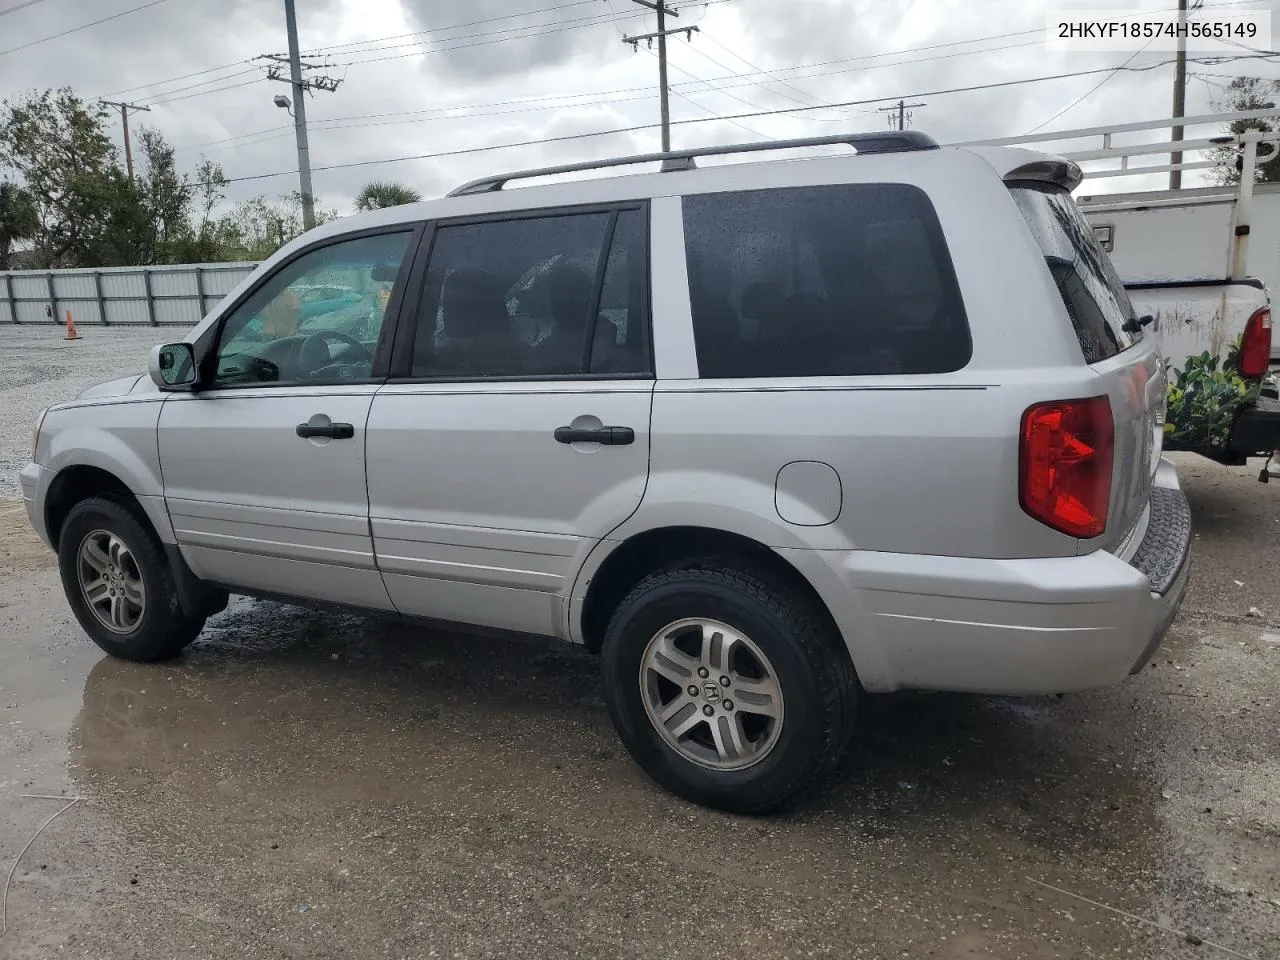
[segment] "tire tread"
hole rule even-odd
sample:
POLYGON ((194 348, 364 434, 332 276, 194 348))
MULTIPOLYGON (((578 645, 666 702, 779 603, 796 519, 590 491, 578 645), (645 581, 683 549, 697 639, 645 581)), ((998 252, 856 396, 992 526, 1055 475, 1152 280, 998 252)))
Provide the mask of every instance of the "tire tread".
POLYGON ((172 572, 158 539, 136 506, 117 496, 103 495, 82 500, 70 509, 62 525, 58 552, 60 571, 68 600, 82 627, 95 642, 110 655, 142 663, 152 663, 174 657, 194 640, 204 626, 204 618, 189 618, 183 611, 172 572), (141 635, 121 639, 102 628, 84 607, 75 568, 77 544, 70 543, 77 520, 87 514, 96 514, 105 518, 111 524, 118 525, 136 560, 152 576, 147 585, 149 606, 158 601, 164 612, 152 608, 145 614, 141 635))
POLYGON ((652 591, 668 586, 695 587, 700 583, 729 590, 763 608, 784 625, 813 670, 821 707, 821 747, 815 760, 800 780, 769 784, 754 792, 758 799, 737 798, 732 805, 734 812, 753 814, 771 812, 812 791, 838 767, 853 732, 859 686, 852 663, 841 641, 809 599, 769 569, 741 558, 713 556, 671 564, 642 579, 621 601, 610 620, 606 633, 606 646, 652 591))

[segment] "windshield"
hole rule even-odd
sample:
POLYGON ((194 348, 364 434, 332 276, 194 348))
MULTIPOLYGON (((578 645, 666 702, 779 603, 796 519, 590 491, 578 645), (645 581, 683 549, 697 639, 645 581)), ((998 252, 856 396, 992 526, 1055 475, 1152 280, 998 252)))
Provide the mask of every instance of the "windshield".
POLYGON ((1106 255, 1097 243, 1092 230, 1067 191, 1047 184, 1015 184, 1010 192, 1039 245, 1077 334, 1086 362, 1093 363, 1107 359, 1129 348, 1142 338, 1142 330, 1123 284, 1106 255))

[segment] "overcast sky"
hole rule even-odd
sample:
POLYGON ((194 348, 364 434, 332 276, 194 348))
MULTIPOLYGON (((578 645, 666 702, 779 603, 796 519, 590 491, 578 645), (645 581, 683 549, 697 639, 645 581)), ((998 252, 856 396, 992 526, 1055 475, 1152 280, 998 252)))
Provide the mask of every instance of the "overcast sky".
MULTIPOLYGON (((331 166, 657 124, 657 59, 642 42, 634 53, 621 36, 655 30, 653 13, 629 0, 297 0, 301 47, 326 75, 343 80, 336 93, 318 92, 307 101, 316 194, 321 204, 347 213, 359 187, 373 178, 402 181, 430 197, 486 172, 658 149, 656 128, 490 152, 325 169, 331 166)), ((911 125, 944 141, 1024 134, 1071 106, 1045 130, 1161 118, 1170 114, 1172 71, 1167 53, 1141 53, 1129 65, 1150 71, 1074 77, 972 92, 944 93, 945 89, 1118 66, 1128 53, 1050 52, 1043 41, 1045 4, 1015 0, 763 0, 667 0, 681 12, 669 25, 699 27, 693 38, 669 43, 674 146, 884 129, 888 117, 876 109, 901 96, 925 103, 911 110, 911 125), (679 121, 877 98, 881 103, 693 124, 679 121)), ((232 184, 231 200, 296 189, 296 156, 290 118, 272 102, 288 85, 269 81, 253 56, 286 51, 283 0, 158 0, 153 7, 0 56, 0 95, 10 97, 26 89, 70 85, 85 97, 105 96, 153 105, 133 122, 156 127, 179 149, 179 162, 192 170, 202 153, 220 163, 229 178, 286 173, 232 184)), ((137 7, 146 0, 42 0, 0 17, 0 52, 137 7)), ((1280 77, 1280 65, 1257 59, 1218 65, 1191 64, 1187 114, 1211 111, 1211 99, 1232 74, 1280 77)), ((1206 0, 1206 9, 1271 11, 1280 30, 1280 0, 1206 0)), ((1174 0, 1080 1, 1051 6, 1165 10, 1174 0)), ((1134 188, 1140 181, 1108 178, 1087 184, 1086 193, 1134 188)), ((24 0, 0 0, 1 11, 24 0)))

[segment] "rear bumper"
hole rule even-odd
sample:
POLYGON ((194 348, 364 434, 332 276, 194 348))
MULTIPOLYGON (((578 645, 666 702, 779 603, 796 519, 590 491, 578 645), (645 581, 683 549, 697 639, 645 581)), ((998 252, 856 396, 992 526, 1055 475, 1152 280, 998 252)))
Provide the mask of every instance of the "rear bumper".
POLYGON ((1241 412, 1232 427, 1227 446, 1232 452, 1245 456, 1270 456, 1272 452, 1280 448, 1280 401, 1265 396, 1259 398, 1255 406, 1241 412))
POLYGON ((832 611, 843 631, 864 686, 875 691, 912 688, 1015 695, 1064 692, 1114 684, 1147 664, 1178 612, 1189 580, 1190 512, 1171 463, 1162 460, 1151 502, 1150 520, 1143 540, 1130 562, 1102 550, 1075 557, 1010 560, 929 557, 863 552, 828 554, 848 590, 832 611))

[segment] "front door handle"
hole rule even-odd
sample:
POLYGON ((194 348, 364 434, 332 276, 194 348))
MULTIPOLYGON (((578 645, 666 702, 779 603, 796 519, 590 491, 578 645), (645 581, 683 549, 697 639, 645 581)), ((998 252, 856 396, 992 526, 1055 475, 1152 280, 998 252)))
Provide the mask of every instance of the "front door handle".
POLYGON ((349 423, 336 422, 327 424, 299 423, 296 428, 296 433, 298 437, 306 439, 318 438, 341 439, 349 439, 354 437, 354 426, 349 423))
POLYGON ((633 428, 618 426, 604 426, 596 428, 576 428, 568 426, 562 426, 555 429, 554 434, 556 441, 567 444, 578 443, 597 443, 609 445, 627 445, 634 442, 635 434, 633 428))

